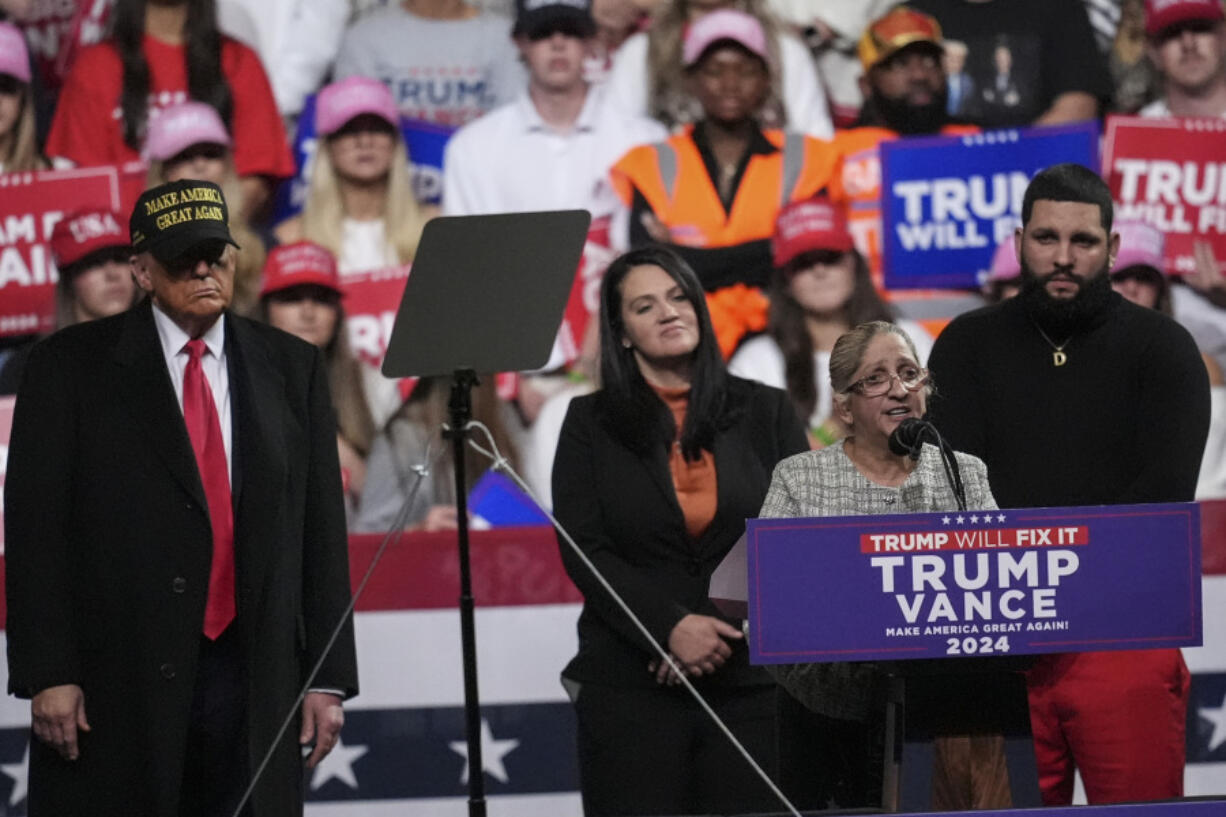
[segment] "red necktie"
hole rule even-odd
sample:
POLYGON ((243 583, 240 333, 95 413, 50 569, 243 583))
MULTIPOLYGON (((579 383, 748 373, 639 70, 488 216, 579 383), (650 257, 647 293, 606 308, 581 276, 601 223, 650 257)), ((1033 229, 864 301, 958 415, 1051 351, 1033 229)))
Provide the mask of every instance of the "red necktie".
POLYGON ((189 359, 184 371, 183 392, 183 414, 206 496, 213 537, 212 558, 203 633, 210 639, 216 639, 235 617, 235 582, 233 517, 229 476, 223 437, 212 393, 202 368, 201 359, 207 349, 203 340, 193 338, 185 346, 189 359))

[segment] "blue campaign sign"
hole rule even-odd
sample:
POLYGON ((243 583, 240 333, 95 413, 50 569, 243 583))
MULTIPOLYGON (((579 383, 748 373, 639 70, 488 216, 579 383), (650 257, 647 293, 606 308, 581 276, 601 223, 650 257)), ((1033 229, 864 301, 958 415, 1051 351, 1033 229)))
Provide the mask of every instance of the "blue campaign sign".
MULTIPOLYGON (((410 159, 410 170, 415 194, 420 202, 435 204, 441 201, 443 157, 445 146, 456 129, 415 120, 401 119, 401 130, 410 159)), ((274 206, 274 222, 278 223, 299 213, 304 205, 308 183, 308 171, 318 145, 314 124, 316 95, 310 95, 306 100, 298 122, 292 148, 297 171, 295 177, 279 187, 274 206)))
POLYGON ((792 519, 749 520, 747 528, 751 658, 756 663, 820 662, 1135 649, 1201 645, 1200 509, 1192 503, 792 519))
POLYGON ((880 148, 885 283, 889 289, 978 287, 987 273, 995 246, 1019 225, 1023 195, 1031 178, 1045 167, 1064 162, 1079 163, 1098 171, 1098 127, 1094 121, 1072 125, 988 132, 970 135, 897 139, 884 142, 880 148))

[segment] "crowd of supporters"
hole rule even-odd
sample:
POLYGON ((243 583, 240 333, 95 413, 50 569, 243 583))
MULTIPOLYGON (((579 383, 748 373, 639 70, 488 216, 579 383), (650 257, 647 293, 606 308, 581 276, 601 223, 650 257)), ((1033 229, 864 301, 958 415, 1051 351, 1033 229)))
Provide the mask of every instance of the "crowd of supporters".
MULTIPOLYGON (((594 214, 587 264, 649 243, 669 245, 694 267, 707 295, 717 340, 734 373, 788 389, 818 448, 839 439, 826 370, 834 338, 865 320, 903 320, 925 358, 933 331, 907 319, 907 294, 884 290, 878 150, 884 142, 916 136, 1091 120, 1116 112, 1156 116, 1226 117, 1226 29, 1219 0, 913 0, 901 8, 887 0, 500 0, 479 4, 462 0, 0 0, 0 172, 146 163, 147 185, 186 178, 207 179, 225 188, 240 250, 234 307, 301 336, 327 350, 353 524, 375 530, 391 518, 405 476, 425 453, 442 410, 439 384, 390 382, 352 353, 343 306, 347 278, 372 270, 411 264, 425 223, 433 216, 580 208, 594 214), (434 190, 403 135, 421 122, 449 137, 434 190), (299 197, 284 194, 295 177, 304 185, 299 197)), ((513 390, 484 388, 481 409, 545 495, 557 430, 569 399, 594 388, 597 335, 594 320, 574 343, 559 342, 545 370, 520 375, 513 390)), ((1114 276, 1125 295, 1173 315, 1191 330, 1204 353, 1219 404, 1226 353, 1226 297, 1221 264, 1206 242, 1198 242, 1196 271, 1172 279, 1152 251, 1114 276)), ((126 213, 75 213, 81 247, 62 235, 50 242, 60 269, 60 325, 124 310, 136 295, 118 264, 127 246, 126 213)), ((438 478, 410 524, 431 529, 454 524, 453 498, 438 478)), ((29 337, 0 338, 0 388, 16 391, 29 337)), ((1003 247, 981 297, 1007 296, 1018 271, 1011 251, 1003 247)), ((1209 451, 1201 493, 1226 493, 1209 451)))

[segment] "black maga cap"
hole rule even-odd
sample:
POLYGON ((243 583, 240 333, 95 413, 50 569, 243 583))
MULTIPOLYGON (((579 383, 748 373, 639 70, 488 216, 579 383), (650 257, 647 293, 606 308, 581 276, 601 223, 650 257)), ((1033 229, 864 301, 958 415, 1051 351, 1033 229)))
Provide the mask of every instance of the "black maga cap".
POLYGON ((229 212, 220 187, 210 182, 194 180, 181 180, 163 184, 145 191, 138 199, 129 220, 131 242, 135 253, 149 252, 161 262, 172 260, 203 241, 219 240, 238 247, 228 228, 229 212))
POLYGON ((574 34, 581 37, 590 37, 596 34, 596 25, 591 13, 591 0, 516 0, 516 18, 513 30, 513 36, 531 36, 536 33, 558 31, 574 34))

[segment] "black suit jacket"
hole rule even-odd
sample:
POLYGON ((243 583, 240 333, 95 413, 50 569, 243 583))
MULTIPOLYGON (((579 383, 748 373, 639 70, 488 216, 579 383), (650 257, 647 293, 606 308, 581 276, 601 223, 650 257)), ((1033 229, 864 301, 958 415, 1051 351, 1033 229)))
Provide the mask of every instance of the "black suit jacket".
MULTIPOLYGON (((6 486, 8 651, 11 693, 28 697, 49 686, 70 683, 81 685, 92 731, 83 736, 81 758, 69 765, 35 739, 31 750, 30 813, 163 815, 176 813, 213 543, 203 490, 148 301, 121 315, 65 329, 38 345, 30 356, 15 409, 6 486)), ((322 357, 313 347, 270 327, 226 314, 226 346, 234 426, 232 443, 238 626, 248 679, 248 753, 254 765, 261 759, 349 600, 348 564, 334 421, 322 357)), ((253 799, 256 815, 297 813, 301 807, 301 760, 293 727, 282 742, 253 799)), ((351 624, 323 665, 314 685, 357 693, 351 624)))
MULTIPOLYGON (((731 377, 730 393, 736 396, 742 410, 736 422, 716 435, 713 447, 718 492, 717 513, 706 531, 695 541, 688 536, 669 468, 667 447, 660 445, 647 457, 627 448, 609 428, 609 421, 600 410, 600 392, 574 399, 564 422, 554 464, 552 486, 556 518, 643 621, 655 640, 667 648, 669 634, 678 621, 690 612, 721 617, 738 627, 740 623, 722 616, 708 600, 709 577, 744 530, 746 518, 757 518, 777 461, 808 448, 804 430, 784 391, 731 377)), ((655 686, 646 664, 657 654, 560 537, 562 559, 570 577, 584 594, 585 602, 578 624, 579 652, 563 673, 578 681, 634 686, 655 686)), ((701 680, 711 684, 772 683, 762 670, 749 667, 744 641, 737 641, 731 658, 718 672, 701 680)))

